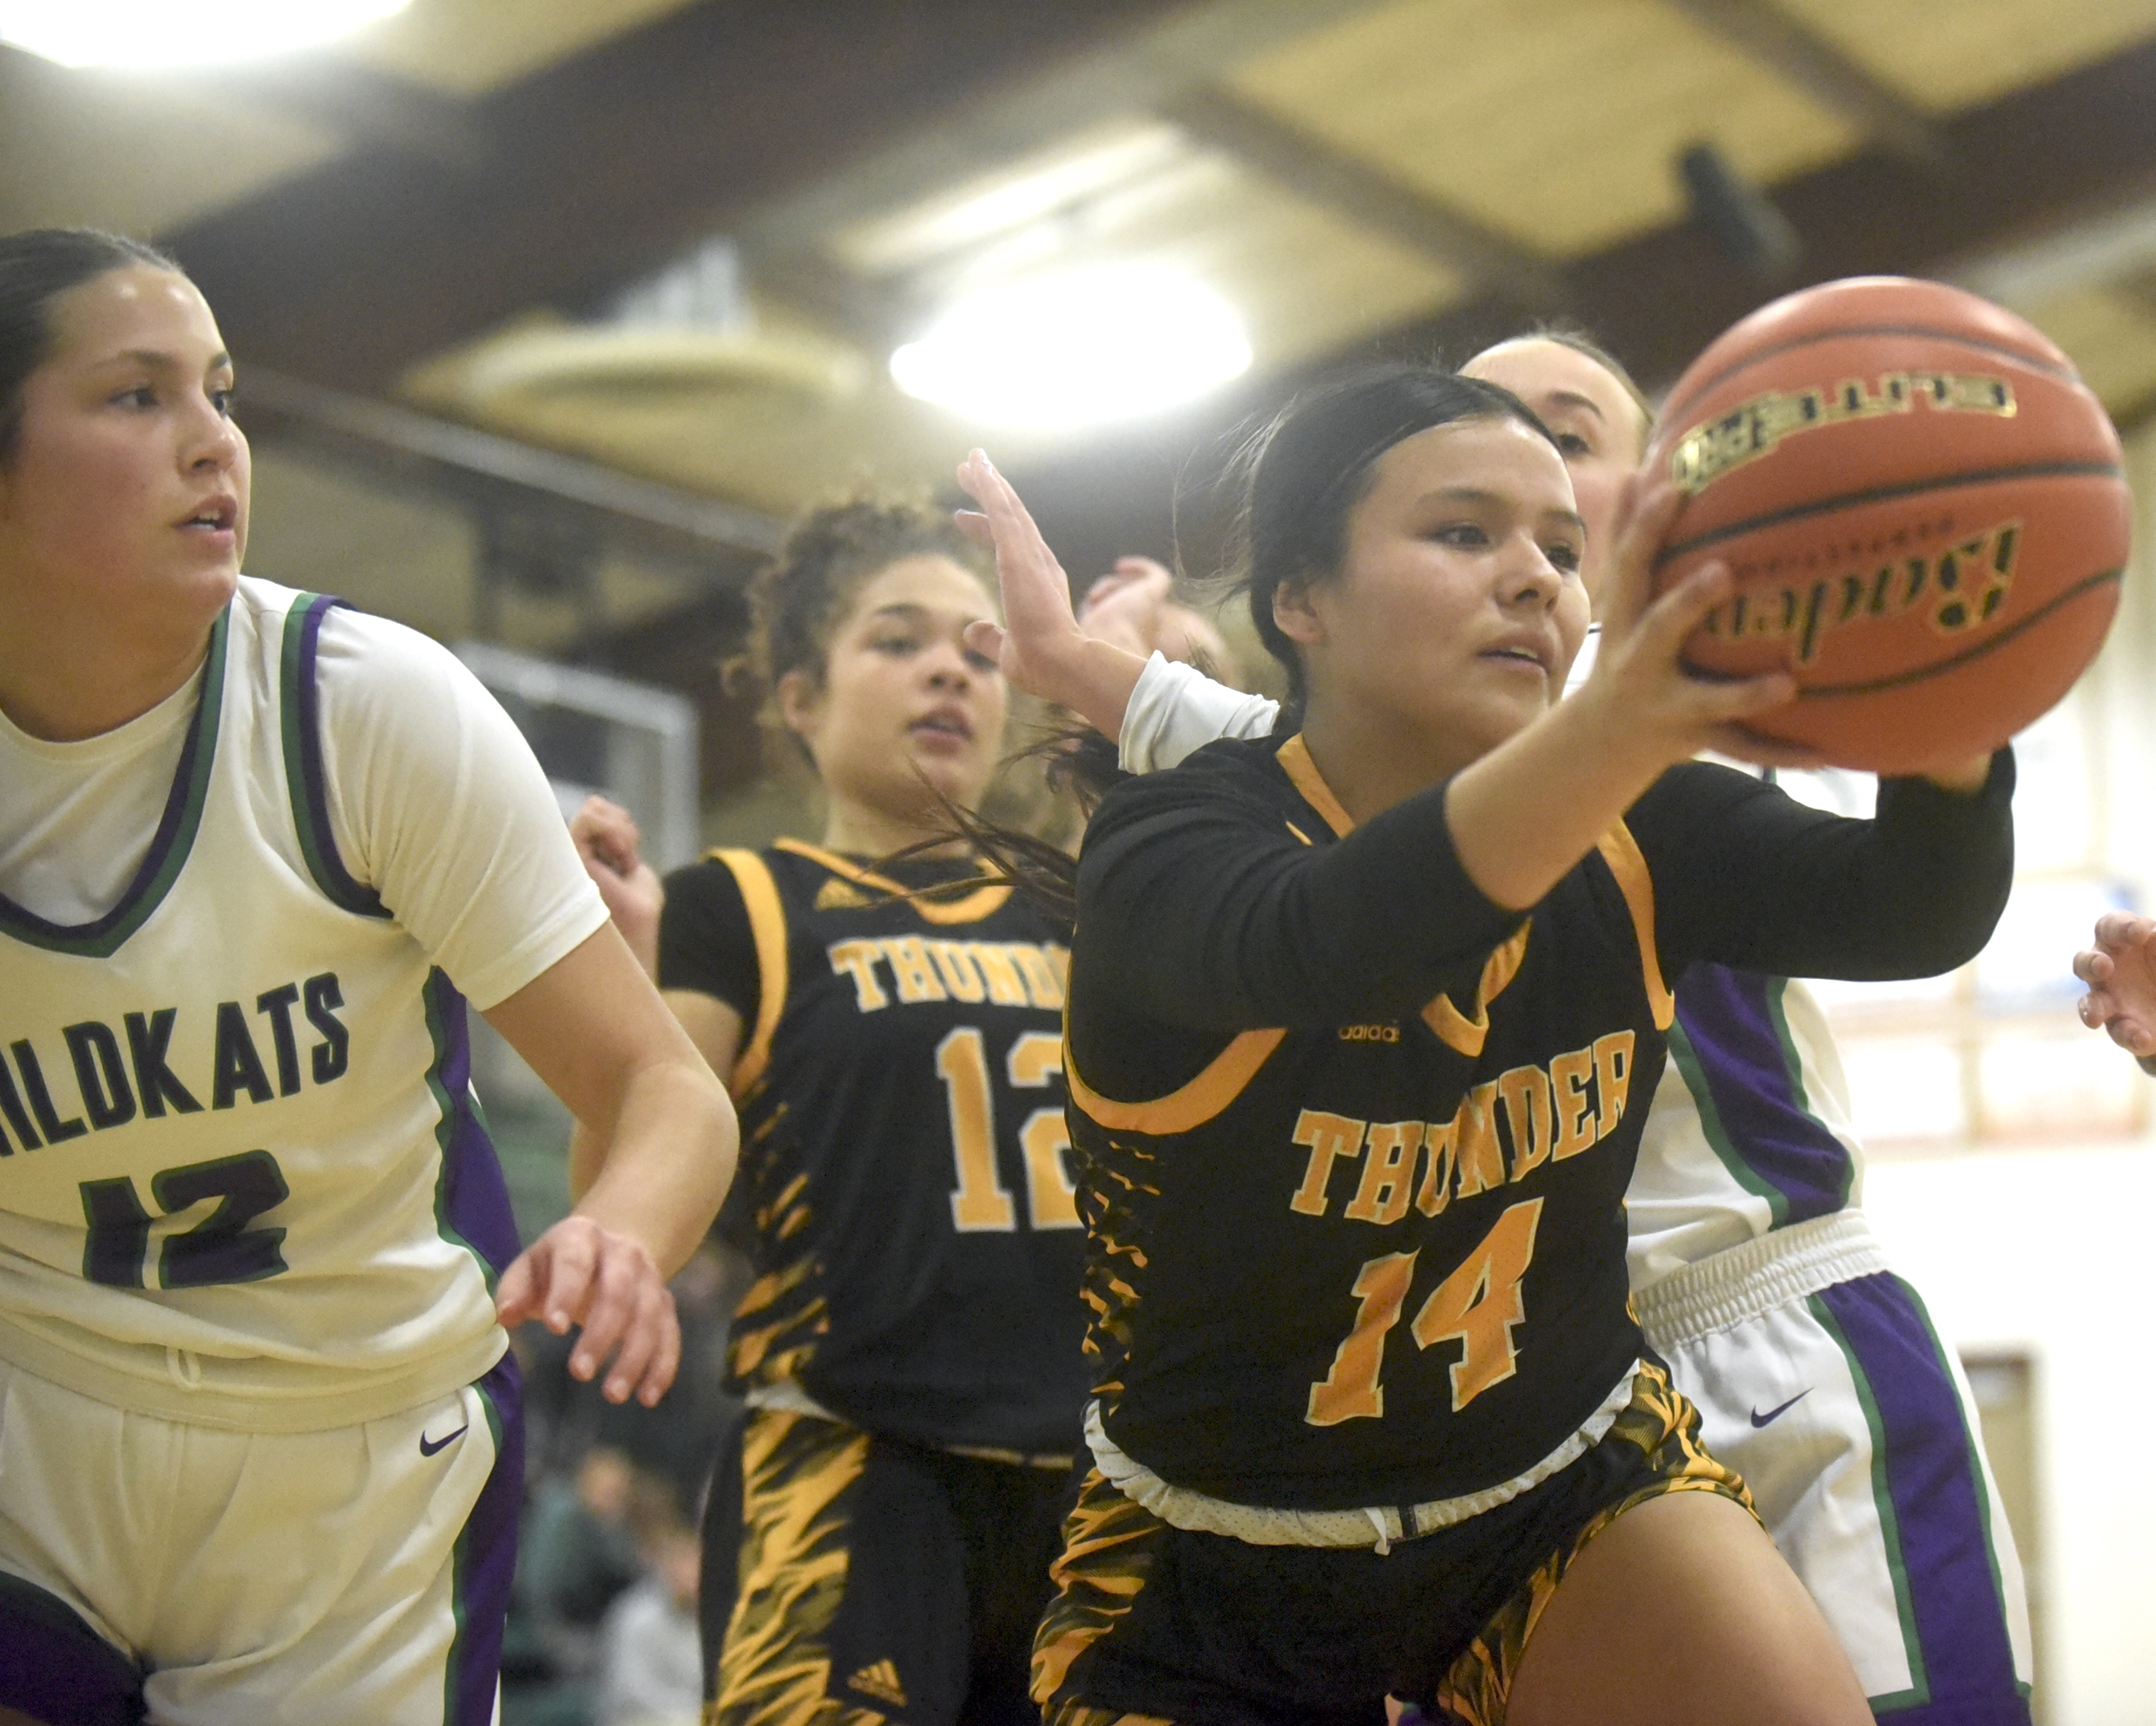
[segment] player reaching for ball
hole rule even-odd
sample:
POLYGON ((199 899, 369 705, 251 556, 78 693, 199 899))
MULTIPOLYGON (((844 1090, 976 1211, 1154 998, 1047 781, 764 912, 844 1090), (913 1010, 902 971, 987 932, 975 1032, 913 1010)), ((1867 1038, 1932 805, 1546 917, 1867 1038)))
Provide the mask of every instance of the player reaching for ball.
MULTIPOLYGON (((1673 1058, 1655 1091, 1627 1204, 1631 1282, 1647 1336, 1699 1411, 1707 1448, 1745 1477, 1767 1528, 1821 1605, 1882 1717, 1979 1726, 2027 1721, 2031 1651, 2022 1573, 1983 1458, 1978 1420, 1959 1364, 1938 1341, 1916 1290, 1894 1274, 1860 1211, 1863 1169, 1837 1055, 1819 1006, 1801 982, 1702 962, 1676 979, 1673 1058)), ((1123 764, 1137 772, 1172 765, 1217 736, 1259 737, 1272 730, 1278 708, 1157 658, 1148 663, 1076 625, 1064 587, 1006 588, 1009 636, 978 632, 1025 687, 1071 706, 1121 739, 1123 764)), ((1541 334, 1503 343, 1471 360, 1465 371, 1510 388, 1548 424, 1564 454, 1587 532, 1583 575, 1597 593, 1609 566, 1620 489, 1645 449, 1651 413, 1617 362, 1580 337, 1541 334)), ((1841 804, 1840 784, 1807 801, 1841 804)), ((1125 581, 1104 602, 1114 608, 1132 588, 1125 581)))
MULTIPOLYGON (((1050 1722, 1151 1718, 1377 1720, 1386 1690, 1464 1721, 1863 1720, 1863 1693, 1815 1607, 1757 1526, 1628 1315, 1623 1199, 1645 1112, 1627 1102, 1659 1078, 1673 1007, 1662 981, 1696 959, 1839 975, 1923 974, 1959 963, 1988 935, 2010 878, 2009 762, 1979 759, 1888 788, 1874 823, 1818 815, 1741 773, 1684 761, 1731 722, 1788 698, 1786 679, 1708 686, 1679 670, 1679 646, 1726 582, 1712 570, 1649 607, 1646 565, 1673 502, 1660 496, 1634 514, 1621 540, 1602 655, 1578 697, 1552 706, 1587 620, 1572 489, 1549 435, 1511 395, 1474 380, 1389 367, 1317 388, 1253 442, 1246 515, 1252 620, 1288 670, 1302 724, 1294 736, 1216 744, 1179 769, 1119 784, 1100 807, 1080 855, 1068 1037, 1098 1368, 1088 1435, 1096 1465, 1072 1520, 1035 1655, 1035 1694, 1050 1722)), ((987 514, 1006 585, 1062 579, 1016 496, 977 455, 961 475, 987 514)))
POLYGON ((702 1600, 709 1725, 891 1717, 921 1726, 1011 1726, 1038 1718, 1025 1693, 1032 1633, 1045 1602, 1085 1394, 1081 1232, 1067 1171, 1061 1025, 1068 933, 959 847, 878 867, 875 860, 946 837, 945 807, 978 804, 1002 751, 1007 689, 993 661, 967 649, 962 631, 993 613, 978 555, 937 509, 872 497, 810 510, 752 587, 751 662, 817 774, 828 806, 821 844, 784 840, 760 852, 722 851, 669 877, 661 899, 616 811, 588 809, 575 823, 584 844, 616 870, 618 916, 653 957, 666 1000, 740 1101, 747 1149, 726 1222, 759 1274, 734 1319, 730 1365, 749 1415, 716 1467, 706 1519, 702 1600))
POLYGON ((2093 946, 2074 955, 2073 972, 2089 989, 2077 1005, 2080 1018, 2089 1028, 2104 1030, 2114 1042, 2134 1055, 2144 1071, 2156 1076, 2156 919, 2115 911, 2100 918, 2094 929, 2093 946))
POLYGON ((523 1472, 516 1381, 503 1323, 582 1324, 571 1368, 653 1402, 674 1376, 680 1336, 664 1278, 693 1250, 724 1193, 735 1141, 728 1101, 609 925, 532 757, 506 716, 450 655, 410 631, 240 574, 249 505, 249 450, 231 415, 233 368, 207 305, 172 261, 135 243, 71 229, 0 239, 0 1722, 230 1726, 299 1719, 363 1726, 483 1726, 490 1720, 523 1472), (597 1174, 576 1211, 519 1256, 505 1191, 470 1088, 465 1000, 478 1006, 584 1124, 597 1174))

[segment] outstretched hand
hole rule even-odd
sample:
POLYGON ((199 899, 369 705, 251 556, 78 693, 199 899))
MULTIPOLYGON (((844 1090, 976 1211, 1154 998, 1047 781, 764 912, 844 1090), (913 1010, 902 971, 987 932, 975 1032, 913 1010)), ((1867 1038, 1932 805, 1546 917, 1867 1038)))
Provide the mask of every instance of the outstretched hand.
POLYGON ((2094 929, 2094 946, 2074 955, 2073 972, 2089 989, 2078 1003, 2079 1016, 2088 1028, 2104 1030, 2113 1041, 2147 1063, 2156 1056, 2156 919, 2113 911, 2099 919, 2094 929))
POLYGON ((506 1328, 537 1318, 556 1335, 565 1335, 574 1324, 582 1329, 568 1363, 573 1377, 589 1381, 613 1356, 601 1391, 608 1401, 621 1404, 634 1394, 647 1407, 654 1405, 674 1379, 680 1358, 680 1330, 673 1296, 652 1254, 631 1236, 606 1228, 586 1216, 572 1214, 549 1229, 511 1264, 497 1284, 497 1316, 506 1328))
POLYGON ((958 482, 981 509, 956 512, 954 520, 962 532, 995 552, 1005 621, 977 620, 966 627, 966 646, 995 660, 1013 686, 1041 699, 1074 710, 1111 738, 1119 735, 1126 706, 1145 663, 1145 654, 1082 629, 1072 607, 1068 578, 1017 494, 978 448, 957 469, 958 482))
POLYGON ((1709 679, 1687 671, 1682 660, 1684 643, 1732 589, 1727 566, 1712 561, 1659 597, 1653 591, 1653 561, 1684 498, 1669 484, 1648 485, 1635 475, 1620 503, 1601 642, 1587 687, 1607 690, 1624 724, 1654 739, 1672 763, 1706 750, 1765 765, 1806 767, 1821 765, 1816 751, 1763 735, 1745 726, 1743 721, 1788 703, 1798 693, 1794 678, 1785 671, 1739 679, 1709 679))
POLYGON ((958 511, 953 518, 962 533, 994 551, 1006 622, 977 620, 966 628, 966 646, 995 658, 1009 680, 1023 691, 1051 701, 1064 701, 1065 666, 1077 655, 1084 639, 1073 608, 1068 579, 1016 492, 977 448, 956 470, 961 487, 982 507, 978 511, 958 511))
POLYGON ((658 925, 664 902, 664 888, 657 874, 640 857, 640 831, 629 812, 603 797, 592 795, 570 821, 570 832, 587 871, 596 885, 617 928, 647 975, 656 978, 658 925))

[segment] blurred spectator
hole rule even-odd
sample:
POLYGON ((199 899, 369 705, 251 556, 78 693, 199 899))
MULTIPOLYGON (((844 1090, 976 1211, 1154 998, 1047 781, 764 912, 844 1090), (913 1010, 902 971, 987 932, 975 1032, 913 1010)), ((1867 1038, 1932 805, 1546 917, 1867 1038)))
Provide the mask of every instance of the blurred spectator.
POLYGON ((701 1670, 697 1614, 700 1543, 694 1530, 678 1520, 648 1538, 645 1545, 646 1574, 611 1605, 601 1629, 595 1726, 697 1726, 701 1705, 701 1670))

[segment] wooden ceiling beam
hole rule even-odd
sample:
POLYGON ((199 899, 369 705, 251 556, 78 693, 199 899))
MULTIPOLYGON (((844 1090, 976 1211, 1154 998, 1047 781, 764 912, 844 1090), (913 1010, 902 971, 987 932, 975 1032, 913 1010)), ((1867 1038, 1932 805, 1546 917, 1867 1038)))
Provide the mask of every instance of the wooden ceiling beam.
POLYGON ((1214 84, 1180 90, 1155 108, 1198 142, 1222 150, 1254 171, 1310 200, 1421 253, 1467 278, 1480 291, 1501 294, 1537 308, 1555 308, 1568 298, 1561 270, 1546 259, 1464 212, 1397 179, 1367 161, 1214 84))
POLYGON ((818 0, 815 6, 772 5, 766 0, 700 0, 637 30, 478 100, 471 111, 492 147, 488 171, 470 180, 397 150, 364 148, 162 238, 201 283, 238 354, 319 383, 368 391, 385 390, 406 367, 536 305, 586 305, 649 273, 759 205, 807 186, 963 102, 1174 14, 1187 0, 1062 0, 1055 6, 1013 6, 1005 0, 818 0))
POLYGON ((1938 172, 1950 166, 1953 157, 1944 131, 1924 110, 1839 49, 1767 0, 1666 0, 1671 5, 1854 125, 1877 146, 1920 167, 1938 172))
POLYGON ((473 504, 588 524, 716 585, 731 585, 758 561, 777 551, 785 523, 759 512, 634 476, 606 465, 503 437, 371 398, 351 396, 250 365, 246 375, 242 419, 258 443, 299 445, 367 471, 473 504))
POLYGON ((240 62, 219 69, 220 93, 237 102, 328 131, 356 148, 378 149, 469 179, 484 171, 494 154, 494 139, 470 104, 358 63, 300 57, 263 64, 240 62))

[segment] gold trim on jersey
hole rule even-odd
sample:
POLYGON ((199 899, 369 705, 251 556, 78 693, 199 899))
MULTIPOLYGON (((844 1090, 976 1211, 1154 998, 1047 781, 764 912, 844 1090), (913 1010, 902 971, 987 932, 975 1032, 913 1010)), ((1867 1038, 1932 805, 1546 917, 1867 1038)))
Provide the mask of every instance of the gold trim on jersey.
POLYGON ((1078 1073, 1066 1038, 1064 1072, 1070 1101, 1098 1126, 1112 1131, 1130 1131, 1160 1136, 1190 1132, 1217 1116, 1236 1099, 1287 1034, 1284 1028, 1249 1030, 1237 1035, 1201 1072, 1171 1094, 1140 1102, 1119 1102, 1105 1098, 1088 1086, 1078 1073))
POLYGON ((1278 750, 1276 758, 1298 793, 1328 823, 1337 837, 1344 837, 1357 824, 1327 784, 1310 754, 1303 734, 1298 732, 1278 750))
MULTIPOLYGON (((1674 1000, 1661 975, 1656 947, 1653 882, 1646 859, 1621 820, 1598 842, 1597 850, 1611 870, 1632 914, 1640 950, 1644 985, 1657 1028, 1666 1031, 1673 1021, 1674 1000)), ((1515 978, 1522 962, 1532 922, 1490 954, 1479 981, 1474 1014, 1463 1014, 1446 994, 1441 994, 1424 1007, 1422 1016, 1435 1035, 1469 1058, 1480 1057, 1488 1032, 1488 1007, 1515 978)), ((1281 746, 1275 757, 1300 796, 1331 824, 1337 837, 1344 837, 1357 824, 1326 784, 1299 732, 1281 746)))
POLYGON ((1489 1006, 1515 977, 1523 960, 1532 927, 1531 920, 1489 955, 1477 985, 1474 1016, 1462 1014, 1447 994, 1441 993, 1423 1007, 1422 1016, 1433 1033, 1451 1047, 1471 1059, 1481 1056, 1489 1029, 1489 1006))
POLYGON ((1621 821, 1601 839, 1597 849, 1614 876, 1631 912, 1640 951, 1644 984, 1657 1028, 1667 1032, 1673 1021, 1675 1002, 1660 971, 1656 940, 1653 889, 1649 867, 1628 829, 1621 821))
MULTIPOLYGON (((989 874, 979 877, 982 884, 974 891, 956 901, 945 902, 918 896, 918 891, 867 869, 841 856, 796 839, 780 838, 772 847, 810 859, 858 886, 871 888, 908 903, 927 922, 942 926, 978 922, 1001 909, 1013 890, 1010 882, 989 874)), ((930 890, 938 891, 967 884, 962 880, 930 890)))
POLYGON ((726 867, 736 879, 749 920, 759 966, 759 1006, 755 1022, 746 1046, 738 1056, 728 1080, 729 1092, 738 1099, 746 1094, 766 1068, 774 1032, 783 1010, 790 983, 785 914, 782 901, 768 866, 759 855, 746 850, 713 850, 709 857, 726 867))
MULTIPOLYGON (((1522 963, 1531 924, 1527 924, 1490 954, 1478 983, 1473 1015, 1462 1014, 1448 995, 1441 993, 1423 1008, 1422 1017, 1433 1033, 1451 1047, 1471 1059, 1481 1055, 1489 1027, 1488 1007, 1514 979, 1522 963)), ((1357 824, 1329 787, 1310 754, 1303 735, 1298 732, 1278 749, 1276 758, 1300 796, 1328 822, 1337 837, 1345 837, 1357 824)))

